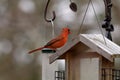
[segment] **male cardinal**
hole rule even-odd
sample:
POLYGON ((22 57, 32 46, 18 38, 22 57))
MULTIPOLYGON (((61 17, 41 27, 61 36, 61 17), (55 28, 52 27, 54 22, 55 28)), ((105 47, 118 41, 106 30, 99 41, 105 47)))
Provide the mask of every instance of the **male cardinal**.
POLYGON ((63 28, 61 34, 57 37, 51 40, 44 46, 31 51, 28 53, 30 54, 39 50, 42 50, 44 48, 49 48, 53 50, 57 50, 56 49, 61 47, 66 43, 68 39, 68 35, 70 34, 70 29, 68 28, 63 28))

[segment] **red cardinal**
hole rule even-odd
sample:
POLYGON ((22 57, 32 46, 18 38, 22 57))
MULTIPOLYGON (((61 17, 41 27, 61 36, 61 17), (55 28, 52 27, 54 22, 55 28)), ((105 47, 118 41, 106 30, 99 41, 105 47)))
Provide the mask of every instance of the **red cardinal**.
POLYGON ((66 43, 68 39, 68 35, 70 34, 70 29, 68 28, 63 28, 61 34, 57 37, 48 42, 45 46, 39 48, 31 51, 28 53, 30 54, 39 50, 42 50, 44 48, 49 48, 55 50, 57 49, 55 48, 60 48, 61 47, 66 43))

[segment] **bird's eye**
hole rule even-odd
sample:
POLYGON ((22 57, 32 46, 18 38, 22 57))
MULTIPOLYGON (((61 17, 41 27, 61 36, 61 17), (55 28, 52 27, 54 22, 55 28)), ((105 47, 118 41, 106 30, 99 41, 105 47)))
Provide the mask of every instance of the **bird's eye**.
POLYGON ((70 29, 67 30, 70 32, 70 29))
POLYGON ((70 33, 70 29, 68 29, 68 33, 70 33))

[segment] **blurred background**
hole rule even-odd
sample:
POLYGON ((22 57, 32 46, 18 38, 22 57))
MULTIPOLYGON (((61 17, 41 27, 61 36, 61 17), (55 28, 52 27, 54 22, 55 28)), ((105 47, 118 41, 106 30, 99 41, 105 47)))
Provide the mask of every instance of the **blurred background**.
MULTIPOLYGON (((51 23, 46 22, 44 19, 44 11, 47 1, 48 0, 0 0, 0 80, 41 80, 41 75, 40 77, 41 72, 40 57, 39 57, 41 52, 37 52, 36 54, 32 54, 32 55, 27 54, 29 50, 42 46, 47 43, 51 38, 52 40, 52 33, 53 27, 52 29, 51 23)), ((76 35, 78 35, 78 32, 84 16, 87 5, 89 0, 71 0, 76 3, 78 8, 77 12, 74 12, 69 8, 70 2, 69 0, 51 0, 50 4, 49 5, 47 13, 47 17, 50 18, 53 16, 52 13, 53 9, 56 13, 56 18, 54 22, 55 32, 55 36, 57 36, 60 32, 62 28, 68 26, 71 30, 71 32, 70 39, 76 35)), ((99 29, 95 14, 95 13, 90 3, 85 19, 83 23, 82 28, 80 33, 86 33, 90 34, 97 33, 101 33, 100 29, 99 29)), ((120 45, 120 35, 119 37, 120 31, 120 4, 119 6, 120 0, 112 0, 113 4, 112 11, 112 23, 114 26, 115 30, 112 34, 113 40, 116 44, 120 45)), ((105 18, 105 9, 103 0, 92 0, 99 22, 100 26, 101 24, 105 18)), ((104 29, 103 32, 105 33, 104 29)))

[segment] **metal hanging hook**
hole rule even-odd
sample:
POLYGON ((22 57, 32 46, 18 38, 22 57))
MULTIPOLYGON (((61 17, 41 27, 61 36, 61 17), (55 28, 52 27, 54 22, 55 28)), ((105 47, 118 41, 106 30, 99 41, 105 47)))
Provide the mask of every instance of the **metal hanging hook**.
POLYGON ((53 18, 52 19, 48 19, 47 16, 47 9, 50 2, 50 0, 48 0, 47 4, 45 8, 44 17, 45 21, 50 22, 52 21, 50 20, 54 21, 56 17, 55 11, 53 11, 53 18))

